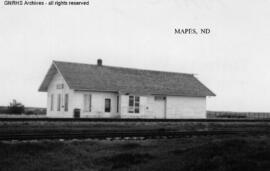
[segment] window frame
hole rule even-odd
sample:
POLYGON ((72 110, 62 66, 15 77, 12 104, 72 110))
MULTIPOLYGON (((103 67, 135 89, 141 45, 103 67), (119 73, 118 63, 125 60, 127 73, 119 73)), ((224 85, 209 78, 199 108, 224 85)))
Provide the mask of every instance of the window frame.
POLYGON ((128 105, 129 105, 128 108, 128 113, 136 113, 136 114, 140 113, 140 96, 135 96, 131 95, 129 96, 128 105))
POLYGON ((50 97, 50 111, 53 111, 54 109, 54 94, 51 94, 50 97))
POLYGON ((84 94, 83 99, 84 103, 83 101, 84 105, 83 103, 83 111, 86 112, 91 112, 92 110, 92 95, 90 94, 84 94))
POLYGON ((57 111, 61 111, 61 94, 58 94, 57 99, 57 111))
POLYGON ((67 112, 68 112, 69 108, 68 105, 69 107, 69 94, 65 94, 64 105, 64 111, 67 112))
POLYGON ((111 111, 111 99, 109 98, 105 98, 104 111, 106 113, 110 113, 111 111), (108 102, 109 107, 108 105, 108 108, 106 104, 108 103, 105 102, 108 102), (108 110, 107 111, 107 109, 108 109, 108 110))
POLYGON ((117 114, 119 111, 119 96, 117 96, 117 114))
POLYGON ((56 89, 64 89, 64 84, 62 83, 58 83, 60 84, 56 84, 56 89))

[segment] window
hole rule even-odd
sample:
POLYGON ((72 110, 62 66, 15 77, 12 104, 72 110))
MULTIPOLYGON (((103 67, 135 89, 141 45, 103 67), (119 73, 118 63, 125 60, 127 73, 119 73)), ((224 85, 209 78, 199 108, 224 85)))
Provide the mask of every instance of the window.
POLYGON ((164 96, 155 96, 154 99, 157 100, 165 100, 167 98, 164 96))
POLYGON ((117 96, 117 112, 119 112, 119 96, 117 96))
POLYGON ((92 104, 91 100, 92 102, 91 95, 91 94, 84 94, 84 112, 91 112, 91 102, 92 104))
POLYGON ((64 84, 57 84, 56 87, 56 89, 63 89, 64 88, 64 84))
POLYGON ((105 112, 110 112, 111 110, 111 99, 105 99, 105 112))
POLYGON ((57 111, 60 111, 61 105, 61 94, 58 94, 57 101, 57 111))
POLYGON ((51 108, 50 107, 51 111, 53 111, 54 103, 54 96, 55 95, 51 94, 51 104, 50 106, 51 108))
POLYGON ((138 96, 129 96, 129 107, 128 112, 131 113, 140 113, 140 97, 138 96))
POLYGON ((139 96, 135 96, 135 113, 139 113, 139 112, 140 108, 139 110, 140 104, 140 97, 139 96))
POLYGON ((68 111, 68 104, 69 98, 68 94, 65 94, 65 106, 64 107, 65 111, 68 111))

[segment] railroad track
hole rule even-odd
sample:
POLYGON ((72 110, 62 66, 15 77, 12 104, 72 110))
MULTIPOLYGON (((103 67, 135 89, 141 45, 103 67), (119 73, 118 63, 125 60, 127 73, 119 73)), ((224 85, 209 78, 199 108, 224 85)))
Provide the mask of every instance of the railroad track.
POLYGON ((270 122, 270 119, 263 119, 265 118, 259 119, 241 119, 243 118, 237 119, 149 119, 131 118, 0 118, 0 122, 39 122, 37 121, 44 122, 270 122))
POLYGON ((55 139, 130 139, 135 138, 146 139, 169 138, 177 138, 195 136, 203 136, 226 135, 252 135, 265 134, 269 134, 270 132, 262 131, 252 131, 230 130, 207 131, 172 131, 149 130, 145 131, 116 131, 98 132, 88 131, 54 132, 35 132, 31 133, 15 132, 8 132, 0 134, 0 140, 32 140, 55 139))

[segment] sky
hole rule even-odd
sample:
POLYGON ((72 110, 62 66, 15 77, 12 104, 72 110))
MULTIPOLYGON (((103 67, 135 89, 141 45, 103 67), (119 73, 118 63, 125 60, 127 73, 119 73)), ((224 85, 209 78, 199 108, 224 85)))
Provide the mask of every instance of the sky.
POLYGON ((249 0, 165 0, 90 0, 90 6, 6 6, 2 0, 0 4, 0 105, 8 105, 12 99, 16 99, 26 106, 45 107, 47 94, 37 91, 53 60, 76 62, 95 64, 98 58, 102 59, 105 65, 188 73, 194 73, 199 80, 215 93, 216 97, 207 98, 207 110, 234 111, 270 112, 270 10, 270 0, 264 0, 257 1, 249 0), (208 34, 175 34, 175 28, 193 28, 197 29, 208 28, 212 31, 208 34))

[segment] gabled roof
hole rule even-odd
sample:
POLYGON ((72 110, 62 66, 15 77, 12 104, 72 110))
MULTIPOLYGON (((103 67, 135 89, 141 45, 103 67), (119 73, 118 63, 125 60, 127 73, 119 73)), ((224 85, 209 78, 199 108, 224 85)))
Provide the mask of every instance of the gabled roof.
POLYGON ((156 71, 136 69, 118 67, 106 66, 102 65, 102 66, 87 64, 54 61, 40 86, 39 91, 46 92, 51 81, 53 77, 56 72, 60 72, 66 82, 70 88, 76 90, 99 91, 104 91, 121 93, 140 94, 144 94, 148 95, 152 94, 157 95, 167 95, 190 96, 195 97, 214 96, 216 95, 212 92, 205 86, 192 74, 188 74, 156 71))

